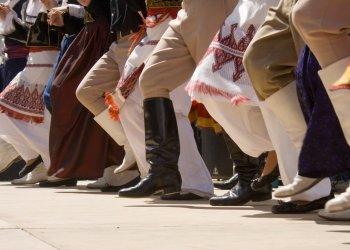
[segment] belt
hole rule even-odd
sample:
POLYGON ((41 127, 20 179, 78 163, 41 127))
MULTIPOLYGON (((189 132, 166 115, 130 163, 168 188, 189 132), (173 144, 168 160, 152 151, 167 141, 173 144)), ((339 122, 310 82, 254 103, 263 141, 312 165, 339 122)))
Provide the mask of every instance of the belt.
POLYGON ((124 37, 138 32, 138 29, 137 31, 131 30, 128 30, 124 31, 119 31, 115 32, 114 31, 116 40, 118 40, 124 37))

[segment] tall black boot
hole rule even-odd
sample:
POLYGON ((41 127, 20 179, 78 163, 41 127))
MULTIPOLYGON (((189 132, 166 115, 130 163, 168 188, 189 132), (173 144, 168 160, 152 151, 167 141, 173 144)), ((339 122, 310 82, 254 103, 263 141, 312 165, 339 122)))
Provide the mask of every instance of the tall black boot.
POLYGON ((228 147, 233 161, 235 164, 235 171, 238 176, 238 181, 236 185, 228 192, 222 196, 214 197, 210 199, 210 204, 214 206, 236 206, 243 205, 250 201, 259 201, 268 200, 272 198, 271 194, 272 190, 271 184, 269 183, 258 190, 254 191, 252 190, 251 185, 252 180, 258 176, 264 164, 264 160, 266 156, 266 153, 257 158, 250 156, 246 154, 231 140, 227 140, 228 147))
POLYGON ((182 183, 181 176, 178 169, 178 161, 180 153, 180 145, 176 119, 174 110, 171 99, 165 98, 160 98, 149 98, 144 100, 145 133, 146 151, 146 160, 150 165, 149 174, 135 186, 127 189, 123 189, 119 191, 119 196, 126 197, 146 197, 151 195, 160 190, 161 190, 166 194, 180 192, 182 183))

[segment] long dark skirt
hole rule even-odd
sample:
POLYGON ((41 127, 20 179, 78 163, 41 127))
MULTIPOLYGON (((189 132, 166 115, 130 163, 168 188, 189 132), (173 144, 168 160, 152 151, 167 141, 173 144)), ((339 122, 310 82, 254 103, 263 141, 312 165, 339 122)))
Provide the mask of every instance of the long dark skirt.
POLYGON ((299 174, 306 177, 316 178, 333 176, 350 170, 350 148, 346 141, 336 114, 321 80, 318 75, 320 67, 316 59, 309 49, 305 47, 298 63, 297 70, 297 88, 299 99, 308 127, 299 159, 299 174))
POLYGON ((76 35, 71 35, 73 36, 70 36, 64 40, 63 45, 57 59, 53 68, 53 71, 51 76, 46 86, 44 93, 44 102, 46 107, 50 112, 51 113, 52 111, 51 98, 50 96, 53 82, 58 65, 65 53, 73 42, 76 37, 76 35))
POLYGON ((93 119, 93 115, 84 107, 80 103, 76 97, 76 89, 84 77, 96 62, 108 49, 112 41, 110 36, 108 23, 104 20, 98 20, 92 23, 88 23, 85 27, 78 35, 63 57, 57 68, 51 91, 52 117, 50 135, 50 148, 51 166, 48 174, 63 178, 72 178, 89 179, 101 177, 103 173, 104 168, 113 164, 120 164, 124 156, 124 152, 100 127, 93 119))
POLYGON ((13 59, 7 60, 4 64, 0 65, 0 92, 2 92, 15 76, 25 68, 27 61, 27 59, 25 58, 20 58, 16 59, 13 59))

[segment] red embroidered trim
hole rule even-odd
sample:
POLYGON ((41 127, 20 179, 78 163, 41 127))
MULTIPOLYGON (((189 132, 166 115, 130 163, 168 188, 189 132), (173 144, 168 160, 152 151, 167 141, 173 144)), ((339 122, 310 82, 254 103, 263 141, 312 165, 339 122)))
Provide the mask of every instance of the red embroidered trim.
POLYGON ((37 52, 52 51, 60 51, 60 49, 59 48, 51 47, 29 47, 29 51, 32 52, 37 52))
POLYGON ((0 111, 1 113, 5 113, 6 115, 15 119, 23 121, 29 123, 34 123, 39 124, 44 122, 44 117, 37 117, 29 115, 23 114, 24 113, 19 113, 13 110, 3 106, 0 103, 0 111))
POLYGON ((22 45, 10 45, 5 48, 4 51, 7 55, 7 58, 10 59, 16 59, 25 58, 28 56, 29 52, 29 48, 26 47, 22 45))
POLYGON ((53 64, 27 64, 26 67, 46 67, 50 68, 54 66, 53 64))
POLYGON ((199 93, 211 96, 221 96, 225 98, 230 100, 231 103, 236 107, 239 103, 244 102, 250 101, 250 99, 239 95, 234 95, 230 93, 221 90, 208 85, 203 82, 199 81, 191 81, 186 87, 186 89, 185 89, 190 96, 194 93, 199 93))
POLYGON ((243 56, 248 46, 252 40, 256 32, 254 25, 250 25, 247 30, 246 34, 237 42, 235 36, 235 32, 238 28, 238 24, 236 23, 231 25, 231 33, 227 36, 223 37, 223 25, 217 34, 214 38, 212 43, 208 49, 201 62, 209 55, 214 52, 214 60, 215 62, 212 66, 212 71, 215 72, 222 69, 224 65, 232 61, 233 61, 235 70, 234 68, 233 81, 235 82, 239 80, 244 72, 243 61, 243 56))
POLYGON ((178 11, 181 10, 181 7, 163 8, 159 8, 152 7, 148 8, 148 16, 165 15, 169 15, 173 18, 171 19, 175 19, 177 16, 178 11))
POLYGON ((0 95, 0 101, 5 105, 0 104, 0 112, 5 113, 9 116, 26 122, 30 122, 39 123, 43 122, 44 116, 44 109, 45 109, 43 97, 43 92, 39 93, 36 87, 31 93, 29 89, 23 85, 19 86, 15 85, 9 85, 0 95))

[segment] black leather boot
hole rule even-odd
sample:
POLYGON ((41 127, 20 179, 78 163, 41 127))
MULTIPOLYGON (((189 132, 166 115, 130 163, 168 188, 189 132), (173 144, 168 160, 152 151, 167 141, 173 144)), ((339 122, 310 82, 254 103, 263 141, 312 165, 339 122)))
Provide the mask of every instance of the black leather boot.
POLYGON ((180 145, 177 126, 176 118, 171 99, 166 98, 149 98, 144 100, 145 133, 146 151, 146 159, 150 166, 149 174, 135 186, 130 188, 119 190, 119 196, 124 197, 147 197, 159 191, 163 191, 164 194, 167 194, 180 192, 182 183, 181 176, 178 169, 178 161, 180 153, 180 145))
POLYGON ((259 189, 255 191, 252 190, 251 185, 252 180, 257 176, 258 176, 264 164, 265 154, 257 158, 252 157, 247 155, 232 141, 228 146, 233 160, 235 164, 235 171, 238 175, 238 182, 230 191, 225 194, 221 196, 214 197, 210 199, 210 204, 214 206, 236 206, 243 205, 250 201, 261 201, 268 200, 272 198, 271 194, 272 190, 271 184, 269 183, 259 189))
POLYGON ((229 190, 233 188, 238 182, 238 175, 236 172, 232 177, 226 180, 219 182, 214 182, 214 187, 223 190, 229 190))

